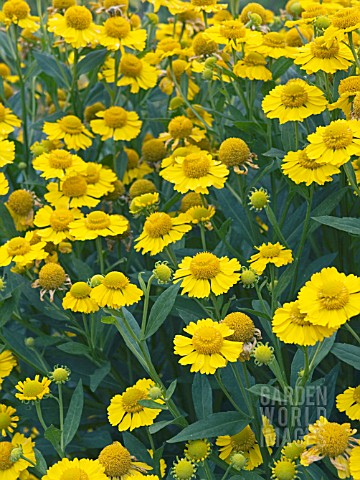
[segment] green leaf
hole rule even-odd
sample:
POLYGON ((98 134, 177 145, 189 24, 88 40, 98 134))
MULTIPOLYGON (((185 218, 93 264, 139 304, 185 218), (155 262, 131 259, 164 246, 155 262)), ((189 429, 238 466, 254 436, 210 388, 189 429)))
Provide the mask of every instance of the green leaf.
POLYGON ((213 413, 212 400, 212 391, 210 383, 206 375, 203 375, 199 373, 196 373, 193 380, 192 389, 192 397, 195 411, 196 415, 199 420, 206 418, 213 413))
POLYGON ((341 218, 330 216, 320 216, 318 217, 312 217, 312 219, 320 223, 345 232, 356 235, 360 235, 360 218, 345 217, 341 218))
POLYGON ((45 430, 44 435, 44 437, 52 444, 55 450, 58 450, 60 446, 61 432, 60 430, 53 425, 51 425, 45 430))
POLYGON ((339 343, 335 343, 331 351, 334 355, 342 361, 354 367, 355 369, 360 370, 360 347, 355 346, 350 344, 339 343))
POLYGON ((172 309, 176 299, 180 286, 180 284, 176 284, 171 286, 162 292, 160 296, 158 297, 151 310, 148 320, 145 332, 145 339, 151 337, 161 326, 165 321, 167 317, 170 313, 172 309))
POLYGON ((147 408, 153 409, 168 410, 168 408, 166 405, 160 404, 150 399, 145 399, 143 400, 139 400, 138 403, 143 406, 147 408))
POLYGON ((101 323, 106 324, 108 324, 113 325, 117 323, 117 322, 116 318, 112 316, 107 316, 109 317, 102 317, 101 319, 101 323))
POLYGON ((289 151, 296 150, 295 133, 295 127, 296 129, 294 122, 288 122, 283 125, 281 125, 281 137, 283 146, 285 150, 285 151, 289 151))
POLYGON ((165 396, 166 400, 169 400, 172 396, 176 388, 177 384, 177 379, 175 379, 170 385, 167 389, 166 392, 165 396))
POLYGON ((75 435, 77 431, 81 421, 81 417, 83 409, 84 399, 82 380, 80 379, 76 388, 72 396, 67 414, 65 419, 64 426, 64 441, 65 447, 71 442, 75 435))
POLYGON ((286 398, 282 392, 276 388, 270 385, 266 384, 257 384, 247 389, 247 390, 253 394, 260 397, 267 398, 280 403, 287 403, 287 399, 286 398))
POLYGON ((149 427, 149 432, 152 434, 154 434, 158 432, 167 426, 178 423, 178 421, 180 425, 180 420, 184 417, 177 417, 177 418, 169 420, 169 421, 166 420, 157 422, 153 424, 149 427))
POLYGON ((111 369, 111 364, 110 362, 106 362, 103 366, 97 369, 96 369, 92 375, 90 375, 90 391, 95 392, 100 384, 106 376, 107 376, 111 369))
POLYGON ((46 475, 47 469, 47 463, 41 452, 36 448, 34 448, 34 451, 36 463, 36 469, 40 474, 42 476, 46 475))
POLYGON ((62 63, 56 61, 53 56, 48 55, 34 50, 33 53, 34 57, 42 72, 56 81, 59 87, 69 87, 71 83, 71 75, 67 67, 62 63))
POLYGON ((89 53, 81 60, 78 64, 77 70, 78 76, 89 72, 93 72, 99 68, 104 62, 107 54, 108 53, 106 49, 102 49, 100 50, 96 50, 89 53))
POLYGON ((274 81, 276 80, 289 70, 290 66, 293 64, 293 60, 286 58, 282 57, 284 58, 280 58, 273 63, 272 70, 272 76, 274 81))
POLYGON ((82 355, 89 354, 90 352, 89 347, 81 343, 75 342, 68 342, 57 346, 58 349, 66 353, 73 355, 82 355))
POLYGON ((208 438, 223 435, 233 435, 241 431, 248 425, 251 418, 246 415, 236 411, 230 411, 226 412, 222 412, 213 414, 186 427, 180 433, 168 440, 168 443, 172 443, 181 442, 203 438, 208 438))

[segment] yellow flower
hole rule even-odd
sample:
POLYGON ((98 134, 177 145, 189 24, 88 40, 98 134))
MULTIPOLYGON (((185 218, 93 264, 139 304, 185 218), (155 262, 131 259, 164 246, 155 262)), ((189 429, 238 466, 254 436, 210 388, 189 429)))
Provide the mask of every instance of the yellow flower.
POLYGON ((6 139, 15 129, 21 126, 21 121, 14 115, 10 109, 5 107, 1 102, 0 104, 0 140, 6 139))
POLYGON ((173 118, 169 123, 168 128, 168 132, 165 132, 160 135, 160 139, 166 140, 166 146, 169 142, 173 141, 173 148, 176 148, 181 140, 184 140, 186 144, 191 141, 198 142, 205 138, 205 132, 194 125, 192 121, 188 118, 182 115, 173 118))
POLYGON ((36 375, 34 379, 26 378, 25 382, 19 381, 15 388, 19 391, 15 395, 15 397, 22 401, 31 401, 42 400, 46 396, 50 394, 50 388, 51 380, 44 376, 40 381, 40 375, 36 375))
POLYGON ((316 162, 334 165, 338 167, 349 161, 352 155, 360 155, 360 122, 356 120, 341 120, 332 121, 329 125, 317 127, 316 131, 308 136, 308 140, 310 144, 306 147, 306 151, 309 158, 314 159, 316 162))
POLYGON ((218 296, 226 292, 239 281, 240 276, 238 272, 241 268, 239 262, 234 258, 230 260, 226 257, 219 258, 213 254, 208 252, 201 252, 192 257, 185 257, 179 265, 178 269, 174 275, 174 283, 181 282, 182 290, 182 295, 188 293, 189 297, 202 298, 209 297, 211 292, 218 296))
POLYGON ((7 350, 5 350, 0 353, 0 389, 3 382, 3 380, 8 376, 9 376, 12 370, 17 364, 16 360, 13 355, 11 351, 7 350))
POLYGON ((286 444, 282 449, 281 451, 282 455, 291 460, 295 460, 299 458, 304 451, 306 447, 305 442, 302 440, 296 440, 286 444))
POLYGON ((215 208, 210 205, 206 207, 204 206, 195 206, 188 209, 186 213, 191 217, 191 223, 196 224, 202 223, 209 224, 212 229, 211 223, 210 225, 209 223, 210 219, 215 215, 215 208))
POLYGON ((295 152, 290 151, 285 156, 282 162, 281 167, 284 174, 288 176, 291 180, 297 184, 304 183, 308 186, 314 183, 320 185, 324 185, 324 183, 332 181, 332 175, 340 173, 339 167, 326 163, 317 163, 314 159, 310 159, 307 154, 307 147, 303 150, 299 150, 295 152))
POLYGON ((10 240, 0 247, 0 266, 8 266, 13 260, 19 267, 24 267, 36 260, 41 260, 46 258, 49 254, 44 249, 46 245, 46 242, 42 241, 35 243, 31 243, 33 236, 33 232, 27 232, 24 238, 22 237, 14 237, 10 240))
POLYGON ((285 343, 306 346, 310 346, 322 341, 323 339, 332 335, 336 330, 325 326, 315 325, 309 321, 306 314, 300 312, 299 305, 299 301, 294 301, 296 302, 285 303, 282 308, 278 308, 275 312, 272 322, 272 329, 279 339, 285 343))
POLYGON ((34 451, 34 444, 30 438, 27 438, 23 435, 19 433, 15 433, 10 442, 4 441, 0 441, 0 449, 1 479, 4 480, 15 480, 22 478, 22 474, 25 474, 27 469, 32 466, 30 462, 36 463, 34 451), (13 450, 20 447, 23 455, 26 459, 20 457, 15 460, 10 456, 13 450))
POLYGON ((271 447, 275 445, 277 436, 276 437, 276 432, 268 417, 264 415, 262 415, 262 433, 265 439, 266 446, 268 447, 270 454, 272 451, 271 447))
POLYGON ((199 12, 214 13, 226 8, 227 8, 227 4, 219 4, 218 5, 217 0, 191 0, 191 6, 194 11, 199 12))
POLYGON ((100 119, 92 120, 90 123, 93 132, 101 135, 101 140, 106 140, 112 137, 115 141, 124 140, 131 140, 137 137, 141 131, 142 122, 139 118, 136 112, 130 112, 118 106, 113 106, 106 110, 98 112, 96 115, 100 119))
POLYGON ((34 158, 33 163, 34 169, 42 172, 40 176, 46 179, 58 178, 62 179, 67 174, 72 171, 79 171, 86 167, 85 162, 77 155, 72 154, 64 150, 58 149, 54 149, 47 153, 44 153, 34 158))
POLYGON ((0 13, 0 22, 3 23, 8 27, 12 24, 18 25, 19 27, 27 30, 32 33, 38 30, 40 26, 38 22, 39 22, 39 17, 31 16, 30 11, 30 7, 25 0, 7 0, 3 5, 2 11, 0 13))
POLYGON ((88 184, 84 175, 79 174, 78 175, 73 172, 61 180, 60 185, 57 183, 49 183, 47 186, 48 192, 43 196, 50 204, 56 207, 68 207, 72 208, 85 206, 91 208, 96 206, 100 201, 100 197, 102 196, 102 192, 97 189, 95 185, 88 184))
POLYGON ((255 254, 250 258, 249 263, 251 263, 251 267, 259 276, 263 273, 265 269, 268 264, 272 264, 279 267, 286 265, 293 262, 293 259, 291 250, 287 249, 278 242, 275 244, 268 242, 267 244, 263 244, 259 247, 255 247, 260 253, 255 254))
POLYGON ((344 412, 352 420, 360 420, 360 385, 356 387, 351 387, 347 388, 344 392, 336 397, 336 404, 337 408, 340 412, 344 412))
POLYGON ((153 193, 147 193, 138 196, 134 198, 131 202, 129 209, 130 213, 136 215, 142 213, 152 213, 156 210, 159 203, 159 195, 158 191, 153 193))
POLYGON ((5 173, 0 172, 0 196, 6 195, 8 193, 9 189, 9 185, 7 179, 4 174, 5 173))
POLYGON ((244 469, 247 470, 252 470, 258 466, 263 462, 259 446, 256 441, 255 435, 250 426, 247 426, 240 432, 234 435, 219 436, 216 441, 216 445, 220 446, 220 452, 219 457, 229 463, 231 455, 234 453, 241 453, 247 458, 247 463, 244 469))
MULTIPOLYGON (((150 400, 149 393, 149 389, 156 384, 151 379, 140 379, 132 387, 128 387, 123 394, 114 396, 111 400, 108 409, 107 408, 109 421, 112 426, 118 426, 119 431, 132 430, 139 427, 152 425, 157 416, 161 413, 161 409, 147 408, 138 403, 141 400, 150 400)), ((160 404, 164 403, 162 399, 152 400, 160 404)))
POLYGON ((130 283, 129 279, 122 273, 117 271, 114 271, 107 274, 102 281, 102 283, 94 288, 91 293, 91 298, 101 307, 108 307, 117 309, 126 306, 139 302, 143 294, 142 290, 130 283))
POLYGON ((280 460, 274 462, 274 466, 272 469, 272 474, 271 478, 275 480, 296 480, 298 471, 294 462, 290 460, 285 457, 281 457, 280 460))
POLYGON ((156 188, 155 184, 151 181, 146 179, 139 179, 134 182, 131 186, 129 190, 129 194, 131 199, 135 198, 142 195, 149 193, 154 193, 156 192, 156 188))
POLYGON ((128 185, 134 180, 138 179, 142 179, 146 175, 147 175, 154 170, 145 163, 140 162, 139 156, 135 150, 124 147, 124 151, 127 157, 127 165, 126 170, 124 174, 123 181, 124 185, 128 185))
POLYGON ((77 218, 82 218, 83 216, 79 210, 75 209, 69 209, 65 206, 59 206, 55 208, 46 205, 37 211, 34 221, 34 225, 38 228, 37 233, 44 241, 53 243, 57 245, 63 241, 68 239, 73 240, 69 230, 69 224, 77 218))
POLYGON ((267 22, 267 12, 265 8, 260 4, 255 2, 251 2, 245 5, 240 13, 240 18, 243 23, 248 23, 250 19, 250 15, 254 14, 254 13, 260 16, 262 24, 266 24, 267 22))
POLYGON ((312 115, 318 114, 325 110, 328 103, 323 93, 318 87, 308 85, 308 83, 301 79, 291 79, 286 84, 275 87, 262 101, 262 108, 268 118, 278 118, 281 124, 291 121, 302 121, 312 115))
POLYGON ((173 464, 173 466, 170 471, 172 476, 175 480, 190 480, 196 476, 197 469, 197 465, 191 460, 187 458, 180 458, 176 457, 176 461, 173 464))
POLYGON ((92 211, 85 218, 81 218, 70 223, 69 226, 69 234, 76 240, 92 240, 100 237, 104 237, 120 235, 127 231, 129 228, 129 222, 123 215, 111 215, 101 211, 92 211))
POLYGON ((240 174, 249 172, 247 166, 254 168, 256 168, 252 161, 252 157, 255 157, 251 153, 247 143, 240 138, 232 137, 228 138, 221 143, 219 151, 219 160, 225 165, 230 168, 234 166, 235 173, 240 174))
POLYGON ((190 219, 187 214, 180 214, 175 218, 164 212, 155 212, 148 216, 144 224, 143 230, 139 237, 136 240, 135 250, 140 251, 144 254, 149 252, 151 256, 160 253, 167 246, 180 240, 187 232, 191 230, 190 219))
MULTIPOLYGON (((152 469, 147 464, 137 461, 130 453, 120 442, 116 441, 102 449, 99 455, 98 459, 101 465, 103 465, 108 480, 131 480, 132 477, 136 480, 143 478, 149 478, 149 480, 155 480, 153 475, 145 476, 146 470, 152 469)), ((90 480, 94 480, 92 476, 90 480)))
POLYGON ((335 12, 331 17, 331 28, 345 32, 350 32, 356 30, 360 28, 360 8, 357 6, 353 6, 355 7, 342 8, 335 12))
POLYGON ((160 175, 166 180, 174 184, 174 189, 179 192, 184 193, 191 191, 198 193, 209 194, 209 187, 213 187, 219 189, 223 188, 229 174, 227 167, 220 162, 213 159, 211 155, 205 151, 201 151, 196 153, 191 153, 183 157, 181 156, 175 157, 174 164, 167 166, 161 170, 160 175))
POLYGON ((10 406, 7 406, 3 404, 0 404, 0 434, 4 437, 8 434, 12 434, 17 426, 17 422, 19 421, 19 417, 17 415, 13 415, 16 413, 16 409, 10 406))
POLYGON ((300 291, 298 296, 300 312, 307 314, 307 319, 315 325, 325 326, 329 328, 337 329, 352 317, 360 314, 360 278, 352 274, 346 275, 343 273, 339 273, 335 267, 323 268, 320 272, 312 275, 310 279, 300 291))
POLYGON ((210 455, 211 451, 211 444, 205 439, 200 439, 196 440, 190 440, 185 446, 184 453, 186 458, 191 461, 197 463, 202 462, 210 455))
POLYGON ((42 476, 42 480, 73 480, 77 479, 82 480, 108 480, 107 476, 104 472, 104 467, 100 464, 99 460, 92 460, 84 458, 80 459, 80 460, 76 458, 71 460, 64 458, 48 469, 46 475, 42 476))
MULTIPOLYGON (((7 140, 0 140, 0 167, 4 167, 4 166, 13 162, 15 158, 15 143, 7 140)), ((0 108, 1 110, 1 105, 0 108)))
POLYGON ((226 45, 225 51, 228 49, 240 50, 243 43, 246 42, 247 36, 248 31, 242 21, 238 19, 230 20, 224 21, 211 27, 206 30, 206 35, 212 40, 219 44, 226 45))
MULTIPOLYGON (((43 130, 50 140, 54 141, 63 139, 67 147, 72 150, 86 149, 92 144, 91 137, 93 137, 92 133, 86 129, 79 118, 73 115, 67 115, 53 123, 49 122, 44 122, 43 130)), ((86 8, 84 7, 76 7, 79 8, 86 8)))
POLYGON ((357 446, 352 449, 351 448, 350 459, 350 472, 353 477, 354 480, 360 480, 360 446, 357 446))
POLYGON ((84 282, 75 282, 71 287, 69 292, 65 296, 62 302, 63 309, 69 309, 74 312, 79 312, 87 314, 95 312, 99 310, 99 306, 97 304, 90 296, 92 290, 90 286, 84 282))
POLYGON ((9 212, 15 224, 15 228, 19 231, 23 231, 33 226, 34 208, 34 197, 33 193, 26 190, 18 189, 20 190, 15 190, 10 194, 7 202, 4 203, 9 212))
POLYGON ((307 447, 311 447, 301 454, 301 465, 308 466, 314 462, 326 457, 330 459, 330 461, 337 470, 339 478, 347 478, 350 476, 349 463, 349 456, 352 446, 356 445, 359 441, 351 436, 357 432, 352 429, 349 423, 339 424, 334 422, 330 422, 325 418, 321 416, 315 423, 309 426, 309 433, 304 438, 307 447))
POLYGON ((83 175, 88 185, 92 186, 97 189, 98 194, 102 196, 112 192, 116 189, 115 188, 114 184, 117 180, 117 177, 114 171, 99 164, 92 162, 87 162, 85 165, 85 169, 80 172, 81 175, 83 175))
POLYGON ((91 11, 84 6, 73 5, 69 7, 63 15, 57 13, 48 19, 48 30, 56 35, 64 38, 65 42, 71 44, 72 47, 77 49, 79 48, 86 47, 88 44, 97 43, 100 31, 99 27, 93 23, 91 11))
POLYGON ((234 66, 233 70, 234 74, 241 78, 246 78, 252 80, 257 80, 268 81, 272 79, 272 73, 266 66, 267 62, 262 54, 255 52, 248 52, 243 59, 238 61, 234 66))
POLYGON ((123 17, 119 16, 115 16, 107 19, 102 27, 100 27, 99 43, 104 46, 109 50, 115 51, 120 49, 123 51, 125 46, 126 47, 140 51, 144 50, 146 45, 147 33, 144 29, 131 30, 131 25, 129 21, 123 17))
POLYGON ((233 332, 226 324, 216 322, 209 318, 191 322, 184 328, 184 332, 188 333, 191 337, 186 337, 182 335, 176 335, 174 339, 174 353, 183 357, 178 361, 182 365, 191 365, 190 372, 199 372, 202 374, 214 374, 218 368, 225 368, 228 362, 236 362, 242 351, 243 343, 228 340, 227 337, 231 336, 233 332))
POLYGON ((263 34, 259 32, 253 31, 248 35, 246 46, 249 53, 254 51, 264 56, 265 57, 269 57, 277 59, 281 57, 292 58, 296 57, 297 52, 297 48, 288 46, 286 42, 286 37, 285 33, 279 32, 270 32, 263 34))

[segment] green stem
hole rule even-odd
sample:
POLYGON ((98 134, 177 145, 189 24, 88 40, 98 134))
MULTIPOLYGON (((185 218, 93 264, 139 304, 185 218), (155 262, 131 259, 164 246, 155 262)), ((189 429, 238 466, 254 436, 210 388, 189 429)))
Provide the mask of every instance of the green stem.
POLYGON ((201 221, 200 223, 200 227, 201 239, 202 247, 204 251, 207 251, 206 241, 205 234, 205 228, 203 223, 201 221))
POLYGON ((102 245, 102 241, 101 237, 97 237, 95 241, 98 255, 98 261, 100 268, 100 272, 103 276, 105 272, 104 258, 103 255, 102 245))
POLYGON ((166 247, 165 248, 164 250, 167 255, 169 259, 171 264, 172 264, 173 268, 177 269, 178 265, 178 263, 176 259, 176 257, 174 253, 172 247, 171 249, 171 245, 170 245, 166 247))
POLYGON ((224 474, 221 479, 222 480, 226 480, 226 479, 228 476, 232 468, 232 467, 231 463, 226 470, 224 474))
POLYGON ((265 209, 265 212, 269 221, 272 226, 274 230, 278 240, 280 241, 282 245, 287 247, 288 249, 288 245, 286 240, 282 233, 274 213, 270 206, 271 205, 267 205, 265 209))
POLYGON ((74 57, 72 77, 72 82, 70 92, 70 97, 74 112, 75 115, 78 115, 77 102, 78 98, 77 91, 78 93, 77 82, 77 68, 79 57, 79 51, 76 49, 74 49, 74 57))
POLYGON ((43 418, 42 412, 41 409, 40 401, 36 401, 35 404, 35 406, 38 418, 41 425, 44 430, 45 432, 48 428, 43 418))
POLYGON ((349 331, 356 341, 360 344, 360 338, 359 336, 348 323, 345 323, 345 328, 349 331))
POLYGON ((150 445, 150 447, 154 455, 156 448, 155 450, 155 445, 151 434, 149 430, 149 427, 146 427, 146 430, 150 445))
POLYGON ((241 378, 235 364, 234 363, 230 363, 231 367, 232 370, 237 383, 240 391, 243 397, 247 407, 248 412, 250 413, 252 412, 255 419, 254 411, 253 410, 253 406, 250 400, 249 401, 248 393, 245 389, 241 378))
POLYGON ((144 305, 142 317, 141 332, 141 338, 143 339, 145 335, 146 326, 148 309, 151 286, 152 282, 155 277, 154 275, 150 275, 152 276, 149 278, 147 286, 144 292, 144 305))
POLYGON ((217 382, 220 388, 225 395, 226 397, 232 405, 238 412, 243 413, 231 396, 227 389, 226 388, 221 378, 221 376, 219 372, 219 370, 217 370, 214 375, 217 382))
POLYGON ((62 388, 62 384, 58 382, 59 405, 59 409, 60 427, 61 434, 60 443, 60 447, 61 451, 65 456, 64 447, 64 412, 63 401, 62 388))
POLYGON ((353 40, 352 32, 348 32, 349 47, 353 55, 354 59, 356 63, 357 68, 360 69, 360 63, 359 58, 355 50, 353 40))
POLYGON ((34 462, 23 455, 22 455, 19 457, 29 463, 32 467, 36 467, 36 463, 34 463, 34 462))

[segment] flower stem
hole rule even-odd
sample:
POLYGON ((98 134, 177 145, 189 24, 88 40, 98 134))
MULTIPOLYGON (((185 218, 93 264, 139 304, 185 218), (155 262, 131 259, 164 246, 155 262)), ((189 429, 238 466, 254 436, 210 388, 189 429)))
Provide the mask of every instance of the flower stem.
POLYGON ((147 286, 144 292, 144 305, 142 317, 141 332, 141 338, 143 339, 145 335, 146 326, 149 301, 151 286, 152 282, 155 277, 156 276, 152 275, 151 276, 148 281, 147 286))
POLYGON ((345 327, 351 334, 356 341, 360 344, 360 338, 359 336, 348 323, 345 323, 345 327))
POLYGON ((65 454, 64 449, 64 412, 63 401, 62 388, 62 384, 58 382, 59 405, 59 409, 60 427, 61 434, 60 443, 60 448, 62 453, 65 454))
POLYGON ((105 272, 104 260, 102 246, 101 237, 97 237, 95 241, 98 255, 98 262, 100 266, 100 272, 103 276, 105 272))

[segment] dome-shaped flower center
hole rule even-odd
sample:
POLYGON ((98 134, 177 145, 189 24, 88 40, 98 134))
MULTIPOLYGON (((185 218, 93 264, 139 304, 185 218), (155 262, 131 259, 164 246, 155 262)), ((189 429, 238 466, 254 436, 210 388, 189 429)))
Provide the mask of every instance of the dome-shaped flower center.
POLYGON ((24 383, 23 392, 24 397, 28 397, 32 398, 36 397, 44 391, 44 387, 40 381, 36 380, 31 380, 24 383))
MULTIPOLYGON (((171 52, 177 49, 181 49, 181 44, 176 40, 170 37, 167 37, 160 41, 158 45, 158 50, 165 52, 171 52)), ((178 63, 178 60, 174 61, 178 63)), ((176 72, 174 72, 175 74, 176 76, 176 72)), ((183 62, 182 60, 179 61, 183 62)))
POLYGON ((86 194, 87 190, 87 183, 84 177, 80 175, 72 176, 68 178, 63 182, 62 187, 62 192, 65 196, 70 197, 80 197, 86 194))
POLYGON ((229 21, 225 22, 220 26, 220 35, 230 40, 237 39, 245 37, 246 33, 246 29, 244 24, 242 22, 234 20, 229 21))
POLYGON ((7 204, 14 213, 21 216, 26 216, 33 210, 34 200, 32 195, 30 191, 24 190, 16 190, 11 193, 8 199, 7 204))
POLYGON ((244 63, 247 65, 251 66, 266 65, 266 61, 264 57, 260 54, 255 52, 251 52, 244 57, 244 63))
POLYGON ((11 442, 0 442, 0 471, 4 471, 10 469, 13 464, 14 463, 10 461, 10 454, 14 447, 11 442))
POLYGON ((292 480, 295 478, 296 474, 296 467, 291 461, 284 459, 279 462, 276 465, 273 470, 275 479, 278 480, 292 480))
POLYGON ((111 223, 109 215, 104 212, 100 211, 96 211, 89 213, 85 221, 86 227, 90 230, 97 230, 106 229, 110 224, 111 223))
POLYGON ((341 80, 339 85, 338 90, 339 95, 342 95, 344 93, 352 93, 354 94, 360 91, 360 76, 351 76, 342 80, 341 80))
POLYGON ((357 387, 356 387, 353 393, 353 398, 356 403, 360 404, 360 385, 357 387))
POLYGON ((323 166, 320 164, 315 162, 315 160, 309 158, 305 150, 303 150, 299 152, 298 157, 298 162, 302 167, 312 170, 320 168, 323 166))
MULTIPOLYGON (((58 122, 58 123, 63 132, 68 133, 73 135, 82 133, 83 129, 83 126, 80 119, 77 117, 73 115, 68 115, 64 117, 58 122)), ((83 7, 78 7, 81 8, 83 7)))
POLYGON ((233 436, 231 436, 231 443, 232 449, 238 452, 247 452, 251 450, 254 446, 256 442, 256 436, 248 425, 244 430, 233 436))
POLYGON ((214 254, 207 252, 203 252, 198 254, 193 258, 190 263, 190 269, 191 273, 196 279, 201 280, 206 280, 214 278, 220 271, 220 262, 218 258, 214 254))
POLYGON ((168 131, 172 138, 176 139, 180 139, 185 138, 190 136, 192 132, 193 124, 190 119, 187 118, 183 116, 179 116, 171 120, 168 126, 168 131))
POLYGON ((167 214, 163 212, 155 212, 147 218, 144 225, 144 229, 148 235, 152 238, 159 238, 163 236, 168 234, 173 226, 171 217, 167 214))
MULTIPOLYGON (((171 73, 171 71, 170 67, 167 67, 167 75, 171 80, 172 78, 172 72, 178 81, 179 81, 181 76, 184 72, 187 66, 188 65, 186 61, 179 59, 177 59, 173 61, 172 66, 173 68, 171 73)), ((177 46, 173 46, 173 49, 177 48, 177 46)))
POLYGON ((16 18, 18 20, 26 19, 29 16, 30 12, 30 8, 28 4, 24 1, 20 0, 9 0, 4 3, 3 8, 3 12, 5 16, 6 17, 10 19, 16 18))
POLYGON ((186 176, 190 178, 200 178, 205 176, 209 173, 211 165, 209 158, 206 154, 193 153, 186 156, 183 161, 182 168, 183 166, 183 171, 186 176))
POLYGON ((193 336, 193 345, 196 351, 202 354, 210 355, 209 354, 219 353, 223 345, 224 340, 219 330, 212 326, 202 326, 197 329, 193 336))
POLYGON ((356 6, 351 8, 343 8, 336 12, 332 19, 332 25, 339 29, 346 29, 355 26, 360 23, 360 10, 356 6))
POLYGON ((70 373, 68 372, 70 371, 65 368, 61 367, 58 367, 54 369, 52 373, 52 379, 56 382, 66 382, 69 378, 70 373))
POLYGON ((121 107, 115 106, 110 108, 104 112, 104 121, 107 126, 111 128, 121 128, 125 126, 126 125, 128 116, 126 111, 121 107))
POLYGON ((0 122, 3 122, 5 120, 6 116, 6 110, 4 106, 0 103, 0 122))
POLYGON ((90 480, 90 479, 87 473, 83 470, 77 467, 72 467, 63 472, 59 480, 90 480))
POLYGON ((139 76, 142 70, 143 66, 141 60, 139 59, 134 55, 130 54, 126 54, 126 55, 122 57, 120 64, 120 73, 126 76, 135 77, 139 76))
POLYGON ((7 251, 9 255, 10 256, 25 255, 32 250, 29 242, 23 238, 19 237, 16 237, 12 239, 7 243, 7 251))
POLYGON ((215 52, 216 52, 218 48, 216 43, 212 40, 205 34, 201 32, 196 35, 196 36, 193 41, 192 47, 193 47, 196 56, 205 55, 210 55, 215 52))
POLYGON ((83 282, 77 282, 71 287, 70 291, 71 295, 76 298, 85 298, 89 296, 91 291, 91 288, 87 283, 83 282))
POLYGON ((127 150, 126 152, 128 161, 127 165, 127 169, 133 169, 137 167, 139 162, 139 157, 136 151, 128 149, 125 150, 127 150))
POLYGON ((87 184, 95 184, 99 181, 100 177, 100 172, 101 168, 97 168, 99 167, 99 165, 93 164, 89 164, 87 167, 86 172, 84 176, 86 180, 87 184))
POLYGON ((210 211, 208 208, 200 206, 197 206, 192 212, 192 217, 196 220, 201 221, 208 218, 211 212, 210 211))
POLYGON ((41 269, 39 273, 39 283, 41 287, 47 290, 54 290, 62 286, 66 279, 66 275, 64 269, 59 264, 53 263, 46 263, 41 269))
POLYGON ((269 364, 272 360, 274 357, 273 352, 273 348, 266 344, 258 344, 255 350, 254 351, 254 356, 256 361, 260 364, 269 364))
POLYGON ((238 138, 227 138, 221 145, 219 151, 219 158, 222 163, 230 167, 242 164, 248 160, 250 155, 250 151, 248 145, 242 139, 238 138))
POLYGON ((282 453, 289 459, 294 460, 300 457, 300 455, 304 452, 305 448, 304 443, 301 441, 294 441, 284 446, 282 453))
POLYGON ((265 191, 261 190, 257 190, 257 191, 252 192, 250 196, 249 197, 250 202, 253 207, 257 209, 261 209, 265 207, 268 203, 269 199, 268 195, 265 191))
POLYGON ((311 326, 311 323, 305 319, 307 315, 300 312, 297 302, 295 302, 292 306, 291 308, 289 318, 290 316, 291 323, 301 326, 311 326))
POLYGON ((125 411, 129 413, 135 413, 143 410, 145 408, 139 404, 139 400, 143 400, 147 398, 147 392, 134 387, 130 387, 132 388, 127 389, 125 393, 122 396, 122 405, 125 411))
POLYGON ((209 444, 204 440, 195 440, 190 442, 189 443, 187 449, 187 455, 193 460, 199 461, 201 460, 208 455, 209 451, 209 444))
POLYGON ((262 247, 260 253, 262 257, 269 258, 277 257, 280 253, 281 249, 279 245, 266 245, 262 247))
POLYGON ((308 99, 308 95, 303 85, 301 85, 297 82, 293 82, 289 81, 287 85, 284 86, 281 95, 281 100, 284 106, 290 108, 298 108, 305 105, 308 99))
POLYGON ((329 310, 335 310, 343 308, 348 302, 349 298, 349 292, 347 288, 342 281, 335 280, 331 280, 324 284, 319 292, 318 297, 323 308, 329 310))
POLYGON ((68 152, 64 150, 54 149, 56 150, 51 151, 48 156, 48 161, 51 168, 60 169, 65 169, 71 167, 73 160, 73 159, 72 155, 68 152))
POLYGON ((129 451, 125 448, 118 442, 114 442, 113 444, 106 447, 102 450, 98 458, 99 462, 103 465, 105 469, 105 473, 108 477, 113 478, 111 477, 121 478, 126 475, 129 471, 132 463, 131 458, 129 451))
POLYGON ((217 2, 217 0, 191 0, 191 4, 195 6, 206 6, 215 5, 217 2))
POLYGON ((247 315, 243 313, 239 312, 234 312, 229 314, 225 317, 223 321, 230 329, 234 330, 234 332, 231 336, 227 337, 229 341, 230 340, 245 342, 249 342, 254 336, 255 332, 255 326, 251 318, 247 315))
POLYGON ((123 273, 115 271, 117 272, 111 272, 107 274, 104 278, 102 283, 108 288, 111 289, 121 289, 127 286, 129 282, 129 281, 123 273))
POLYGON ((321 454, 334 458, 344 453, 348 447, 349 439, 349 432, 344 426, 337 423, 329 422, 319 428, 317 435, 317 444, 321 454))
POLYGON ((77 30, 84 30, 90 27, 92 20, 92 16, 90 11, 86 7, 82 6, 72 6, 66 10, 65 16, 67 27, 73 28, 77 30))
POLYGON ((325 128, 322 135, 324 143, 328 148, 336 150, 341 149, 346 147, 352 143, 353 135, 352 131, 346 123, 346 121, 343 122, 331 124, 326 127, 325 128))
POLYGON ((263 44, 270 47, 277 48, 283 48, 286 46, 285 39, 283 35, 277 32, 271 32, 264 35, 263 40, 263 44))
POLYGON ((70 7, 75 5, 75 0, 53 0, 52 4, 55 9, 67 9, 70 7))
POLYGON ((313 19, 319 16, 323 16, 327 14, 327 10, 326 9, 323 5, 319 4, 313 4, 308 6, 306 10, 305 10, 301 13, 301 17, 304 19, 313 19))
POLYGON ((335 57, 339 52, 339 43, 335 38, 333 42, 330 46, 325 43, 323 37, 319 37, 312 41, 310 45, 312 55, 316 58, 327 59, 335 57))
POLYGON ((192 478, 195 472, 195 468, 194 464, 190 461, 186 459, 180 459, 174 466, 174 478, 175 478, 179 480, 188 480, 192 478))
POLYGON ((0 430, 5 429, 6 429, 11 426, 12 420, 10 415, 6 412, 0 412, 0 430))
POLYGON ((50 217, 50 225, 53 230, 57 232, 67 230, 68 228, 69 223, 74 220, 74 217, 70 210, 65 209, 61 209, 59 208, 52 213, 50 217))
POLYGON ((107 36, 114 38, 121 39, 126 38, 131 30, 130 23, 125 19, 119 16, 112 17, 107 19, 104 25, 104 29, 107 36))

